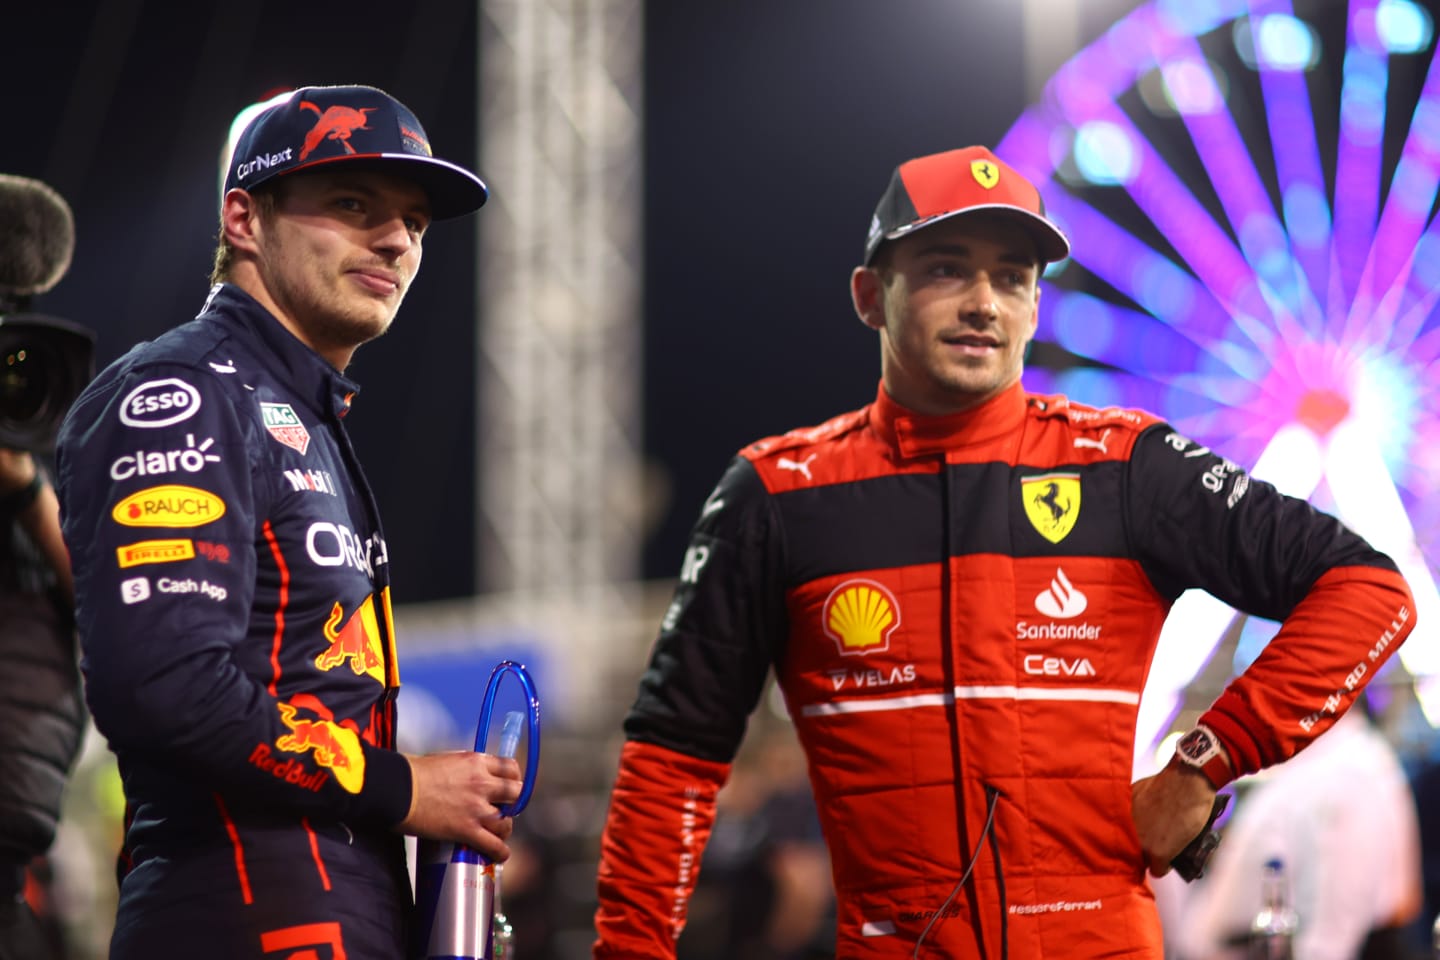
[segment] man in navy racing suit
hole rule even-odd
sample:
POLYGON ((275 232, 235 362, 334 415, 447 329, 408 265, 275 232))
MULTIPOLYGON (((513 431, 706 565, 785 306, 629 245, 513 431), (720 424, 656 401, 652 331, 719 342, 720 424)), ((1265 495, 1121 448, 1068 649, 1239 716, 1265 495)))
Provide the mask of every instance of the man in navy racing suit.
POLYGON ((397 668, 385 540, 373 498, 343 425, 358 387, 343 374, 356 348, 387 330, 420 264, 422 237, 430 220, 471 213, 486 200, 486 186, 472 172, 434 157, 422 126, 403 104, 372 86, 306 87, 272 101, 245 129, 228 167, 212 290, 197 318, 133 349, 101 373, 76 402, 62 429, 56 457, 65 537, 73 557, 87 702, 117 757, 127 804, 112 958, 217 957, 395 958, 403 955, 410 896, 402 834, 466 843, 491 860, 504 860, 511 823, 496 808, 519 795, 519 771, 514 761, 468 752, 409 757, 395 750, 397 668))

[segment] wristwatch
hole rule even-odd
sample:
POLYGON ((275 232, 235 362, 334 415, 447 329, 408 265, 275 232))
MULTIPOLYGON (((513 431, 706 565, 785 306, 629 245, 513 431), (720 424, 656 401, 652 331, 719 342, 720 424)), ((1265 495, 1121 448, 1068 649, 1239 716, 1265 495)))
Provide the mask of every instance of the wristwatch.
POLYGON ((1204 725, 1198 725, 1176 743, 1175 756, 1179 761, 1200 771, 1217 791, 1234 778, 1227 758, 1214 732, 1204 725))

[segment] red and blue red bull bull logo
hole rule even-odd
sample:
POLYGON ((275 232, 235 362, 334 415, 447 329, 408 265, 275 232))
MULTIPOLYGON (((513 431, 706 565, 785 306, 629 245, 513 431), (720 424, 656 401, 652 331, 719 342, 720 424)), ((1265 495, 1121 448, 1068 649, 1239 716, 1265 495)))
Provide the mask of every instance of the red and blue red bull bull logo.
POLYGON ((355 730, 327 719, 298 718, 296 706, 281 701, 277 705, 281 720, 290 731, 276 739, 275 746, 282 751, 294 753, 311 752, 316 764, 331 771, 343 789, 357 794, 363 785, 365 761, 359 735, 355 730))
POLYGON ((314 660, 316 667, 322 671, 328 671, 347 663, 355 675, 368 675, 383 685, 385 681, 380 629, 376 617, 373 594, 341 625, 344 611, 339 601, 334 604, 331 615, 323 629, 328 645, 314 660))

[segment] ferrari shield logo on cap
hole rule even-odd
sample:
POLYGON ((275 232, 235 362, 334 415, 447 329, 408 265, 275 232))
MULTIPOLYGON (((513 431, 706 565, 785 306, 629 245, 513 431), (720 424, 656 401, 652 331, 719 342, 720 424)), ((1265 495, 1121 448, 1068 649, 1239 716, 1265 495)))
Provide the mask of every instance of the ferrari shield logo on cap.
POLYGON ((971 161, 970 167, 972 175, 978 184, 989 191, 999 183, 1000 171, 996 164, 986 159, 977 159, 971 161))
POLYGON ((1072 473, 1054 473, 1022 479, 1022 494, 1024 509, 1033 527, 1050 542, 1058 543, 1070 533, 1075 525, 1081 504, 1081 488, 1079 475, 1072 473))

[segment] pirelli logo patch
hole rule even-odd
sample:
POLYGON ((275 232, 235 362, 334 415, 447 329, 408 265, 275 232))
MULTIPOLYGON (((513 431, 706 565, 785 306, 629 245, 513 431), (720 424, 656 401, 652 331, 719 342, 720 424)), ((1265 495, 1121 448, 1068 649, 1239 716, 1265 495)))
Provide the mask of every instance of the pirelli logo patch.
POLYGON ((1025 512, 1033 527, 1050 542, 1058 543, 1071 533, 1078 518, 1081 505, 1081 486, 1079 473, 1051 473, 1022 479, 1022 496, 1025 512))
POLYGON ((163 539, 142 541, 117 548, 117 559, 119 567, 127 568, 145 564, 166 563, 195 558, 194 542, 188 539, 163 539))

